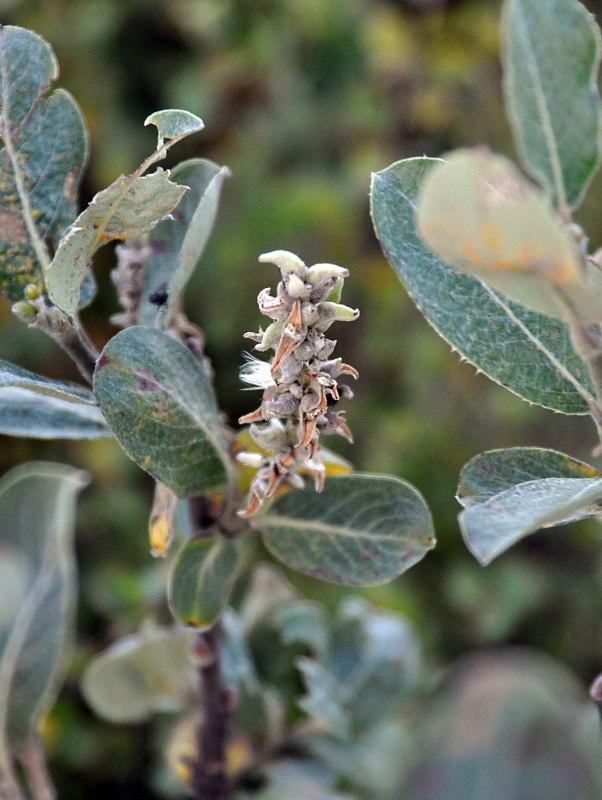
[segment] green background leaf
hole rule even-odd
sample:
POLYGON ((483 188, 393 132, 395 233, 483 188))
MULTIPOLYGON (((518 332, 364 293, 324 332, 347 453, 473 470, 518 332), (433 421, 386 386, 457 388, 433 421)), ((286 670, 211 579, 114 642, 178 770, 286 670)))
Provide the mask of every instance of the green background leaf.
MULTIPOLYGON (((46 98, 43 93, 58 76, 58 68, 52 49, 40 36, 18 27, 6 26, 0 30, 0 95, 2 127, 0 131, 4 146, 0 153, 0 294, 13 302, 23 299, 23 289, 29 282, 43 288, 42 270, 50 260, 47 243, 56 248, 62 234, 75 218, 78 187, 87 157, 87 133, 79 107, 69 93, 59 89, 46 98), (37 249, 32 243, 30 232, 35 234, 37 249)), ((92 290, 88 287, 88 300, 92 290)))
POLYGON ((191 159, 178 165, 171 173, 172 181, 190 187, 173 213, 173 219, 165 220, 152 229, 149 236, 152 255, 146 261, 145 283, 140 302, 138 321, 140 325, 155 325, 158 319, 162 320, 162 328, 167 324, 184 288, 204 250, 216 217, 220 191, 226 172, 216 164, 206 159, 191 159), (168 292, 168 305, 160 310, 148 300, 152 294, 163 289, 168 292))
POLYGON ((586 464, 560 452, 548 449, 531 447, 516 447, 489 451, 477 455, 464 466, 460 474, 457 495, 457 499, 466 507, 482 502, 495 495, 520 483, 549 477, 570 478, 593 478, 602 477, 598 471, 586 464))
POLYGON ((577 0, 506 0, 502 21, 502 55, 506 104, 520 157, 529 173, 544 186, 560 209, 577 205, 599 164, 601 111, 597 82, 601 50, 600 32, 594 17, 577 0))
POLYGON ((196 674, 191 660, 192 632, 181 629, 150 626, 142 629, 139 633, 116 642, 89 662, 82 678, 82 689, 85 699, 98 715, 115 723, 135 723, 147 720, 153 713, 178 711, 185 709, 195 686, 196 674))
POLYGON ((94 390, 100 407, 113 433, 129 457, 180 496, 198 495, 218 487, 226 483, 228 458, 224 443, 220 436, 220 419, 210 379, 198 362, 184 345, 157 329, 135 326, 122 331, 109 341, 97 363, 94 378, 94 390))
POLYGON ((310 486, 301 491, 291 491, 276 500, 265 515, 256 520, 256 526, 262 533, 265 544, 272 554, 294 569, 319 578, 348 585, 373 585, 391 580, 419 561, 435 543, 431 516, 425 501, 414 487, 400 479, 384 476, 354 474, 327 478, 322 492, 318 493, 310 486))
POLYGON ((216 538, 192 539, 185 544, 177 555, 170 577, 168 593, 169 605, 173 614, 182 624, 200 629, 206 629, 214 623, 226 605, 232 587, 238 571, 240 558, 238 548, 235 542, 220 535, 216 538))
POLYGON ((111 434, 90 390, 75 383, 56 381, 37 375, 8 362, 0 360, 0 434, 38 438, 89 439, 110 437, 111 434))
POLYGON ((65 651, 70 639, 74 608, 76 578, 72 538, 76 496, 88 482, 86 473, 63 465, 40 462, 32 462, 15 468, 0 480, 0 518, 4 521, 0 542, 3 559, 14 559, 22 577, 19 597, 6 598, 7 585, 0 586, 0 599, 12 604, 16 612, 10 619, 2 615, 0 627, 0 753, 13 750, 20 745, 53 702, 64 665, 65 651))
POLYGON ((423 157, 397 162, 372 177, 372 215, 377 236, 388 259, 419 309, 439 334, 464 357, 491 378, 524 399, 569 414, 588 414, 588 405, 575 384, 591 390, 591 383, 582 362, 573 352, 566 327, 562 322, 533 312, 513 303, 501 301, 494 292, 472 277, 458 274, 428 250, 419 237, 414 222, 417 199, 423 178, 437 161, 423 157), (535 342, 542 342, 565 373, 565 378, 535 342))

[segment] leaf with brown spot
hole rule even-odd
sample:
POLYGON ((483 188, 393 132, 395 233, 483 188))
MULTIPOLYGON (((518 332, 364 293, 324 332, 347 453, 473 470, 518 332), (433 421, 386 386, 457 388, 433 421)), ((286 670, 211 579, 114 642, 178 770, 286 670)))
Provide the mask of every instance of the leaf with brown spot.
MULTIPOLYGON (((0 294, 12 302, 23 299, 23 289, 29 283, 42 284, 43 269, 49 262, 61 236, 75 218, 77 191, 87 156, 87 133, 79 107, 69 93, 59 89, 48 95, 47 91, 59 74, 56 59, 50 47, 40 36, 18 27, 6 26, 0 29, 0 96, 2 124, 0 130, 3 146, 0 152, 0 294)), ((81 300, 82 304, 89 300, 94 292, 89 282, 81 300)))

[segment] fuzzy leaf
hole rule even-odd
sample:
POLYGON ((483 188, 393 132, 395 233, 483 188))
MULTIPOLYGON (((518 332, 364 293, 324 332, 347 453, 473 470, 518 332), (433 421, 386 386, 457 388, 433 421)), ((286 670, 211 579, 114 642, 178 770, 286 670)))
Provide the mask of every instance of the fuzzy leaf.
POLYGON ((506 0, 502 21, 502 52, 506 103, 518 150, 525 166, 531 175, 543 185, 560 209, 577 206, 599 164, 600 154, 600 126, 601 114, 597 80, 600 61, 600 33, 594 17, 577 0, 506 0))
POLYGON ((94 378, 94 390, 100 407, 114 435, 130 458, 181 497, 202 494, 226 483, 228 458, 220 433, 220 420, 215 398, 209 377, 186 347, 160 330, 135 325, 122 331, 109 341, 97 363, 94 378))
POLYGON ((303 491, 290 491, 276 500, 265 516, 258 518, 256 524, 263 534, 264 542, 273 555, 295 570, 333 582, 361 586, 375 585, 391 580, 419 561, 435 543, 432 521, 427 505, 418 491, 408 483, 394 477, 354 474, 327 478, 322 492, 318 493, 309 485, 303 491))
POLYGON ((76 579, 72 539, 76 496, 88 481, 85 473, 60 464, 33 462, 14 468, 0 480, 0 517, 3 521, 0 543, 3 556, 13 554, 21 566, 20 596, 8 598, 4 596, 9 587, 0 585, 1 605, 10 602, 15 612, 11 617, 0 615, 0 757, 18 747, 29 734, 52 703, 62 675, 66 648, 69 643, 73 621, 76 579))
POLYGON ((157 128, 158 132, 158 148, 162 147, 166 140, 179 140, 193 133, 203 130, 204 124, 202 120, 197 116, 186 110, 174 109, 168 109, 155 112, 147 117, 144 124, 147 126, 151 124, 157 128))
POLYGON ((57 306, 72 316, 80 302, 81 288, 94 253, 103 245, 110 241, 136 238, 150 229, 173 210, 186 192, 186 188, 169 181, 169 172, 160 168, 151 174, 141 176, 138 172, 125 176, 121 176, 108 187, 95 195, 88 207, 77 218, 60 244, 45 278, 50 297, 57 306))
POLYGON ((47 246, 56 247, 62 234, 75 218, 78 187, 87 157, 87 133, 79 107, 70 94, 60 89, 45 97, 45 92, 58 77, 58 66, 51 48, 40 36, 19 27, 5 26, 0 29, 0 134, 4 145, 0 153, 0 294, 12 302, 22 300, 24 287, 31 282, 43 289, 43 269, 51 261, 47 246))
POLYGON ((318 661, 323 662, 327 659, 329 648, 329 633, 325 607, 321 604, 310 600, 298 600, 281 605, 273 611, 273 620, 280 633, 280 639, 283 645, 302 644, 310 649, 318 661))
POLYGON ((438 161, 426 158, 416 158, 398 162, 372 177, 372 215, 376 232, 386 256, 418 307, 435 330, 465 358, 491 378, 524 399, 564 413, 588 414, 587 395, 593 389, 582 362, 573 351, 566 326, 563 322, 533 312, 500 297, 496 292, 470 276, 459 274, 445 264, 424 245, 415 228, 414 219, 418 196, 423 179, 438 161))
POLYGON ((430 249, 459 271, 480 279, 522 305, 541 313, 562 318, 568 314, 560 296, 568 298, 573 312, 586 321, 596 322, 602 318, 602 308, 598 298, 602 293, 602 276, 599 269, 588 262, 584 265, 573 236, 552 207, 543 192, 524 178, 511 161, 480 148, 458 150, 449 154, 430 171, 424 180, 419 194, 416 218, 419 232, 430 249))
POLYGON ((468 548, 481 564, 485 565, 521 539, 543 527, 551 527, 599 515, 602 507, 602 478, 563 478, 551 477, 524 482, 503 491, 476 505, 471 505, 459 514, 460 527, 468 548))
POLYGON ((306 713, 325 724, 331 734, 337 737, 345 738, 349 735, 351 722, 349 713, 345 706, 346 694, 345 689, 328 669, 313 659, 301 657, 296 660, 296 665, 303 677, 306 694, 299 699, 298 704, 306 713))
POLYGON ((154 326, 159 318, 164 328, 178 304, 181 294, 204 250, 216 217, 221 188, 228 171, 210 161, 202 159, 192 159, 178 165, 171 173, 172 180, 189 188, 170 219, 161 222, 150 233, 151 254, 146 263, 145 285, 142 293, 138 320, 139 324, 154 326), (159 291, 165 291, 168 296, 167 303, 162 309, 148 299, 159 291))
POLYGON ((190 654, 192 644, 191 633, 180 628, 149 627, 132 636, 120 640, 91 660, 87 666, 82 679, 82 689, 85 699, 97 715, 114 723, 137 723, 149 719, 153 713, 178 711, 185 708, 190 694, 195 685, 195 673, 190 654))
POLYGON ((0 360, 0 433, 5 435, 20 436, 44 439, 90 439, 110 437, 111 433, 108 429, 91 391, 74 383, 53 380, 37 375, 8 362, 0 360))
POLYGON ((202 629, 211 627, 225 607, 232 587, 238 572, 240 558, 238 548, 233 541, 222 536, 215 538, 192 539, 183 546, 177 557, 171 573, 168 592, 169 605, 174 617, 184 625, 202 629))
POLYGON ((493 496, 520 483, 545 478, 601 478, 602 474, 590 466, 558 451, 532 447, 516 447, 490 451, 477 455, 464 466, 460 474, 457 495, 457 499, 463 506, 467 507, 483 502, 493 496))

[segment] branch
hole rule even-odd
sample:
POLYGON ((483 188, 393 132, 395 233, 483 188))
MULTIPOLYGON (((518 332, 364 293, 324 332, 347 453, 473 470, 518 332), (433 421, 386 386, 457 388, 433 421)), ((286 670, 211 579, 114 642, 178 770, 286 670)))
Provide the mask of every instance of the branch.
POLYGON ((47 769, 44 751, 42 746, 38 737, 32 735, 25 744, 18 757, 23 769, 33 800, 57 800, 57 793, 47 769))
POLYGON ((199 673, 202 710, 202 718, 197 731, 197 760, 193 766, 192 789, 196 800, 232 800, 231 788, 226 773, 225 754, 232 703, 231 693, 222 683, 221 676, 219 642, 219 622, 209 630, 199 633, 195 645, 194 654, 199 673))

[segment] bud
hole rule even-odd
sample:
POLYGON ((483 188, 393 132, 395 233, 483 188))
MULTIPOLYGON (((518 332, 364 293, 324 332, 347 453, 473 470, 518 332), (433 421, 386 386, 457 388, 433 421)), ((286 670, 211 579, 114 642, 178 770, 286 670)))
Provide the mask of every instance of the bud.
POLYGON ((19 301, 13 304, 11 309, 13 314, 19 319, 25 323, 30 324, 34 322, 37 316, 37 310, 29 301, 23 300, 25 301, 19 301))
POLYGON ((27 299, 33 301, 39 298, 40 293, 37 287, 33 284, 28 284, 25 288, 24 292, 27 299))
POLYGON ((356 320, 359 316, 359 309, 353 309, 345 305, 337 303, 324 301, 318 304, 319 320, 315 327, 319 330, 325 330, 335 321, 343 321, 347 322, 356 320))
POLYGON ((56 307, 51 307, 47 313, 47 320, 52 331, 60 333, 65 331, 69 324, 67 317, 56 307))
POLYGON ((280 270, 283 275, 294 274, 304 280, 307 268, 303 261, 296 255, 289 251, 281 250, 277 250, 259 256, 259 262, 264 263, 271 263, 276 265, 280 270))

